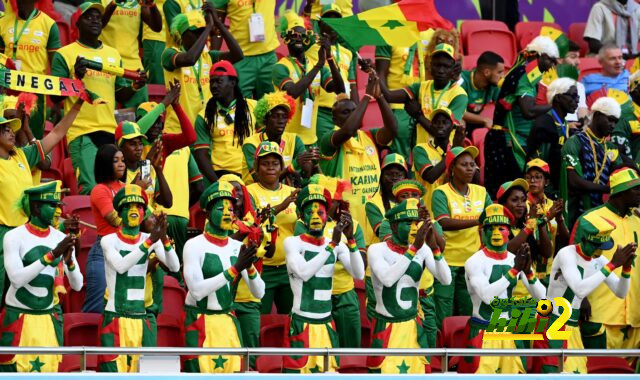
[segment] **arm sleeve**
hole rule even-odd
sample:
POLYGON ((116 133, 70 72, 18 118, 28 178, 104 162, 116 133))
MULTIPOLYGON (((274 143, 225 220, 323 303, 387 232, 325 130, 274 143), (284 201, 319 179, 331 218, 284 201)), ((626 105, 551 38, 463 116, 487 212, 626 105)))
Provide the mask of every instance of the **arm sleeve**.
POLYGON ((322 88, 326 90, 326 88, 331 81, 333 80, 333 77, 330 70, 327 66, 323 66, 320 70, 320 72, 321 84, 322 88))
POLYGON ((179 272, 180 266, 178 256, 172 244, 170 251, 166 251, 162 241, 158 240, 153 246, 153 247, 149 249, 154 251, 159 261, 166 265, 168 269, 172 272, 179 272))
POLYGON ((465 271, 469 280, 468 284, 481 299, 483 303, 490 304, 494 298, 498 296, 507 289, 512 282, 515 283, 517 277, 511 279, 507 278, 508 274, 507 272, 497 280, 492 283, 489 282, 489 278, 482 272, 482 267, 474 264, 474 260, 468 260, 465 264, 465 271))
POLYGON ((367 254, 368 261, 371 271, 382 283, 386 287, 391 287, 403 276, 412 261, 404 255, 400 256, 393 265, 389 265, 384 259, 379 245, 369 246, 367 254))
POLYGON ((172 48, 168 48, 163 51, 163 52, 161 56, 161 61, 162 67, 168 71, 173 71, 177 69, 175 65, 175 60, 174 62, 175 56, 179 53, 176 49, 172 48))
POLYGON ((229 281, 223 272, 215 276, 205 280, 202 271, 200 263, 200 256, 203 254, 201 248, 196 246, 193 241, 187 241, 183 249, 184 279, 189 291, 194 298, 199 301, 221 288, 228 285, 229 281))
POLYGON ((137 123, 139 126, 142 134, 146 134, 149 129, 155 122, 160 115, 165 111, 165 107, 163 103, 160 103, 138 121, 137 123))
POLYGON ((254 161, 254 157, 256 150, 256 146, 250 143, 244 143, 242 147, 243 156, 247 166, 249 173, 253 173, 254 161))
POLYGON ((379 208, 375 204, 371 202, 367 202, 365 206, 365 211, 369 224, 374 232, 377 234, 377 230, 379 229, 380 225, 384 219, 384 217, 381 212, 379 208))
POLYGON ((354 238, 358 247, 359 250, 366 251, 366 249, 367 245, 364 237, 364 233, 361 225, 359 224, 358 224, 354 232, 354 238))
POLYGON ((485 192, 484 209, 492 204, 493 204, 492 200, 488 192, 485 192))
POLYGON ((293 82, 293 80, 288 69, 284 64, 276 63, 272 69, 272 82, 274 87, 282 90, 284 85, 289 82, 293 82))
POLYGON ((209 129, 206 125, 204 118, 200 115, 198 115, 195 122, 196 142, 193 150, 204 149, 210 149, 211 145, 211 137, 209 129))
POLYGON ((359 249, 351 252, 344 243, 340 243, 334 250, 339 261, 341 261, 344 267, 351 276, 355 279, 361 280, 364 279, 365 270, 363 261, 359 249))
POLYGON ((48 38, 47 45, 47 50, 51 52, 56 50, 60 48, 61 44, 59 34, 59 29, 56 23, 54 22, 51 27, 48 38))
POLYGON ((113 201, 112 197, 111 192, 106 186, 99 184, 92 189, 90 196, 92 208, 93 207, 97 208, 101 216, 105 217, 115 211, 113 207, 113 201))
POLYGON ((578 269, 577 264, 571 252, 563 252, 563 255, 558 254, 555 258, 561 260, 559 264, 564 278, 568 285, 578 298, 584 298, 593 292, 606 278, 602 271, 595 272, 588 277, 583 278, 578 269))
POLYGON ((21 148, 26 156, 28 164, 32 168, 39 163, 44 161, 46 157, 41 145, 41 143, 38 139, 35 144, 29 145, 21 148))
POLYGON ((213 0, 212 3, 216 9, 224 9, 227 7, 229 0, 213 0))
POLYGON ((59 77, 71 78, 71 73, 66 61, 59 52, 54 53, 51 65, 51 75, 59 77))
POLYGON ((589 13, 588 19, 586 24, 583 36, 584 37, 592 38, 600 41, 602 37, 602 31, 603 19, 604 15, 602 11, 596 3, 592 8, 589 13))
POLYGON ((571 169, 575 170, 577 174, 582 175, 582 169, 580 159, 580 148, 579 141, 577 136, 572 136, 563 146, 561 150, 561 155, 566 165, 567 169, 571 169))
POLYGON ((4 255, 4 263, 7 275, 12 284, 17 288, 21 288, 25 286, 39 275, 46 266, 40 260, 36 260, 28 266, 24 267, 19 251, 21 237, 17 234, 6 234, 3 241, 4 255))
POLYGON ((75 248, 73 248, 72 257, 72 261, 74 266, 74 270, 70 271, 63 259, 64 270, 66 275, 69 280, 69 284, 74 291, 80 291, 82 288, 84 280, 83 275, 80 271, 75 252, 75 248))
POLYGON ((323 249, 320 253, 307 262, 300 253, 299 240, 294 237, 289 237, 284 240, 284 249, 286 257, 286 265, 289 272, 306 282, 313 277, 324 265, 330 254, 330 253, 327 249, 323 249))
POLYGON ((451 271, 443 255, 440 260, 435 260, 432 250, 425 244, 420 250, 425 257, 425 266, 442 285, 447 285, 451 284, 452 278, 451 271))
POLYGON ((147 254, 138 246, 136 249, 124 256, 114 249, 109 239, 102 239, 100 243, 104 254, 105 263, 107 263, 113 267, 118 274, 124 274, 135 265, 136 265, 139 260, 147 254))
POLYGON ((390 60, 392 55, 392 51, 390 46, 386 45, 387 46, 377 46, 375 50, 375 59, 377 60, 379 59, 390 60))
POLYGON ((250 291, 254 297, 260 299, 264 296, 265 288, 265 284, 263 280, 257 270, 253 267, 252 267, 256 274, 254 278, 250 277, 247 270, 243 270, 241 274, 243 279, 248 286, 250 291))
POLYGON ((467 107, 468 99, 467 95, 462 94, 455 97, 450 104, 449 107, 453 114, 455 119, 460 122, 463 117, 467 107))
POLYGON ((337 148, 332 146, 331 141, 334 132, 333 130, 327 133, 320 137, 318 144, 321 154, 326 157, 332 157, 338 152, 337 148))
POLYGON ((448 207, 448 201, 445 193, 441 189, 437 189, 433 191, 432 200, 432 208, 435 220, 439 220, 450 217, 450 211, 448 207))
POLYGON ((357 64, 357 54, 354 50, 354 52, 352 52, 352 58, 349 66, 347 78, 350 84, 354 84, 356 80, 357 64))
POLYGON ((542 283, 534 276, 532 280, 528 279, 524 272, 520 272, 519 277, 522 282, 529 293, 533 298, 540 299, 544 299, 546 295, 546 289, 542 283))
POLYGON ((415 146, 412 151, 413 157, 413 163, 414 171, 422 177, 423 173, 430 168, 434 166, 430 160, 426 151, 423 147, 419 146, 415 146))
POLYGON ((300 169, 298 165, 297 158, 299 155, 303 154, 306 150, 306 148, 304 144, 299 136, 295 136, 295 143, 293 156, 291 161, 291 165, 295 171, 300 169))
POLYGON ((419 94, 420 86, 420 82, 416 82, 404 88, 405 91, 408 95, 410 99, 418 98, 419 94))
POLYGON ((529 80, 526 74, 519 79, 516 90, 514 95, 517 97, 526 96, 536 97, 536 89, 532 85, 529 80))
POLYGON ((189 155, 188 166, 188 172, 189 182, 190 184, 195 182, 200 181, 204 178, 203 177, 192 154, 189 155))
MULTIPOLYGON (((622 276, 624 277, 618 277, 615 273, 611 273, 610 275, 606 277, 605 282, 611 291, 619 298, 625 298, 630 288, 630 277, 622 276)), ((603 262, 608 261, 601 256, 603 262)))
POLYGON ((172 152, 195 143, 197 138, 194 127, 180 104, 176 104, 173 108, 178 118, 181 128, 181 133, 177 134, 164 134, 162 137, 165 149, 170 155, 172 152))

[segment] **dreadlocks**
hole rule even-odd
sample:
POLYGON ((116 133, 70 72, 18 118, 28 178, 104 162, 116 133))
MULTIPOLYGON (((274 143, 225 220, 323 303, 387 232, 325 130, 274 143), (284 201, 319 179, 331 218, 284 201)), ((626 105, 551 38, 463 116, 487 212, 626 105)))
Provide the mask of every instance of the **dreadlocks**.
MULTIPOLYGON (((237 79, 233 78, 236 82, 234 86, 235 102, 235 117, 231 118, 231 116, 226 113, 220 115, 225 116, 225 120, 229 125, 233 121, 234 129, 234 142, 240 147, 243 145, 244 139, 250 136, 252 128, 252 121, 247 102, 242 93, 239 87, 237 79)), ((210 130, 217 127, 218 101, 213 96, 207 103, 205 111, 205 120, 207 125, 210 130)))

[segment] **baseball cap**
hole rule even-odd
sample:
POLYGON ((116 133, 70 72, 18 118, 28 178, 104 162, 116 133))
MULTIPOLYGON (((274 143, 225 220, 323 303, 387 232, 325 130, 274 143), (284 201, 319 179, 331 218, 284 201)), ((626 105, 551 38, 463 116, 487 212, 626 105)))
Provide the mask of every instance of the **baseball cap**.
POLYGON ((21 128, 21 121, 18 119, 7 119, 1 116, 0 117, 0 125, 3 125, 8 124, 11 129, 14 133, 18 132, 21 128))
POLYGON ((96 9, 101 13, 99 14, 104 14, 105 9, 101 3, 88 2, 84 2, 78 7, 81 15, 91 9, 96 9))
POLYGON ((128 121, 120 122, 115 131, 115 138, 118 146, 120 146, 124 140, 130 140, 139 137, 146 137, 141 132, 139 125, 136 123, 128 121))
POLYGON ((401 155, 396 153, 391 153, 386 155, 383 161, 381 168, 381 170, 385 168, 390 165, 397 165, 401 166, 408 174, 408 166, 407 166, 405 158, 401 155))
POLYGON ((516 187, 520 187, 524 189, 525 193, 529 190, 529 185, 527 181, 521 178, 519 178, 512 181, 509 181, 502 184, 498 190, 497 193, 496 199, 501 199, 501 197, 511 189, 516 187))
POLYGON ((537 158, 529 161, 526 165, 526 170, 527 174, 530 170, 536 168, 540 170, 547 175, 551 174, 550 173, 550 168, 548 164, 544 160, 537 158))
POLYGON ((499 204, 492 204, 487 206, 479 218, 482 222, 483 226, 498 225, 511 225, 512 214, 503 205, 499 204))
POLYGON ((226 60, 222 60, 212 65, 209 75, 212 76, 229 76, 233 77, 238 78, 237 73, 232 63, 226 60))
POLYGON ((333 3, 327 4, 323 6, 322 6, 320 15, 323 17, 329 13, 333 13, 338 14, 341 18, 342 16, 342 10, 334 1, 333 3))
POLYGON ((474 160, 477 157, 479 153, 478 149, 474 146, 463 147, 457 146, 447 151, 445 159, 445 163, 447 172, 449 171, 451 165, 455 159, 463 153, 467 153, 471 155, 474 160))
POLYGON ((620 169, 616 170, 611 174, 609 178, 610 194, 613 195, 620 193, 635 187, 640 186, 640 179, 636 170, 631 168, 625 167, 620 169))
POLYGON ((579 217, 577 223, 574 241, 578 243, 583 240, 585 240, 599 246, 599 249, 604 250, 610 249, 614 246, 614 242, 610 235, 615 228, 615 224, 607 219, 598 214, 598 210, 594 210, 586 213, 579 217))
POLYGON ((450 45, 445 43, 442 43, 437 45, 432 53, 432 57, 438 54, 442 53, 447 55, 453 59, 455 60, 456 59, 455 55, 455 51, 453 47, 453 46, 450 45))
POLYGON ((442 113, 447 115, 455 125, 456 121, 451 110, 448 108, 444 107, 440 107, 431 111, 431 112, 428 116, 428 121, 432 121, 434 117, 438 114, 442 113))

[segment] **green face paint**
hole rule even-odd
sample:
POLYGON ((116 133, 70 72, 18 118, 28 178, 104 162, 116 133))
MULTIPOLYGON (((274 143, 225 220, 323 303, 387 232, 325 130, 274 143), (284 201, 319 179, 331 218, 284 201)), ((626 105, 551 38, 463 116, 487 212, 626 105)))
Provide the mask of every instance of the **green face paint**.
POLYGON ((599 250, 600 244, 594 243, 588 240, 584 239, 582 239, 580 243, 580 247, 582 252, 585 256, 592 257, 598 257, 602 255, 602 251, 600 248, 599 250))
POLYGON ((320 202, 315 201, 307 204, 305 206, 303 214, 303 220, 308 229, 310 234, 316 236, 322 236, 327 221, 327 217, 326 206, 320 202))
POLYGON ((120 214, 122 218, 123 227, 130 229, 134 229, 139 230, 144 216, 143 208, 138 204, 127 204, 122 207, 120 214))
POLYGON ((217 199, 213 204, 209 213, 209 223, 207 223, 207 231, 218 236, 226 236, 233 231, 233 205, 230 199, 222 198, 224 199, 217 199))
POLYGON ((54 226, 54 227, 58 224, 59 216, 61 215, 61 211, 60 207, 56 204, 45 202, 41 202, 39 210, 40 210, 38 217, 34 215, 31 219, 31 223, 41 228, 46 228, 50 226, 54 226))
MULTIPOLYGON (((396 229, 395 233, 393 233, 392 237, 395 242, 401 245, 409 245, 409 240, 411 235, 412 227, 415 224, 413 220, 401 220, 396 222, 396 229)), ((415 232, 414 237, 415 239, 415 232)))

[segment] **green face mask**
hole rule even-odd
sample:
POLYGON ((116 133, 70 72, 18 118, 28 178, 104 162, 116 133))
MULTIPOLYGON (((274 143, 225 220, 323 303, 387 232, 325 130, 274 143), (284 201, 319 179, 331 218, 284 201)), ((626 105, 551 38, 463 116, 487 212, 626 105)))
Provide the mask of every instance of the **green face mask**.
POLYGON ((35 216, 31 219, 37 226, 43 228, 51 226, 55 227, 58 223, 59 216, 61 215, 61 209, 57 204, 42 202, 40 205, 40 209, 39 216, 35 216))
POLYGON ((482 234, 482 242, 484 246, 493 251, 502 252, 506 250, 509 239, 509 227, 504 225, 495 225, 491 226, 487 226, 483 227, 482 234))
POLYGON ((404 245, 408 245, 410 236, 411 235, 412 225, 414 224, 412 220, 401 220, 393 223, 397 224, 396 225, 396 230, 392 237, 398 243, 404 245))

